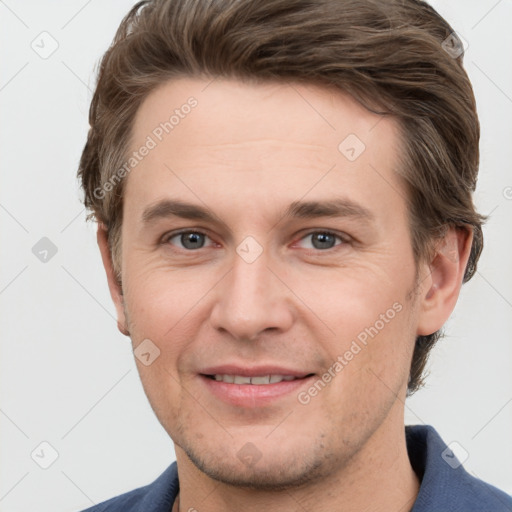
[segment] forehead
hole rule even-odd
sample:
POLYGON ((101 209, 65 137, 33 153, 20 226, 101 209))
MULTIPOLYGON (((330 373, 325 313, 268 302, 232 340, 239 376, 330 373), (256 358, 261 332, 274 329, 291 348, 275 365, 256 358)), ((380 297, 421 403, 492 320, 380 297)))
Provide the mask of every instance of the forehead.
POLYGON ((396 195, 400 186, 395 175, 398 146, 398 130, 394 120, 381 117, 368 111, 348 95, 334 89, 311 84, 280 83, 274 82, 252 83, 223 79, 208 80, 181 78, 164 83, 150 94, 140 106, 134 121, 130 151, 141 153, 141 148, 148 147, 134 169, 129 173, 126 194, 139 209, 169 193, 187 196, 196 201, 200 198, 211 201, 213 192, 217 198, 241 206, 252 199, 265 208, 265 197, 273 200, 285 194, 289 204, 307 193, 314 199, 337 188, 369 203, 378 186, 383 194, 396 195))
POLYGON ((348 95, 336 88, 322 85, 266 81, 252 82, 233 79, 197 79, 181 77, 163 83, 149 94, 138 109, 133 128, 133 141, 140 141, 150 133, 158 141, 164 138, 170 143, 185 143, 184 127, 194 123, 196 129, 200 125, 200 130, 194 129, 194 144, 207 144, 249 141, 256 138, 275 138, 283 141, 287 138, 307 147, 314 133, 314 139, 324 139, 324 146, 335 146, 350 132, 364 139, 372 139, 373 145, 395 122, 389 119, 383 124, 383 118, 370 112, 348 95), (371 134, 377 125, 382 127, 371 134))

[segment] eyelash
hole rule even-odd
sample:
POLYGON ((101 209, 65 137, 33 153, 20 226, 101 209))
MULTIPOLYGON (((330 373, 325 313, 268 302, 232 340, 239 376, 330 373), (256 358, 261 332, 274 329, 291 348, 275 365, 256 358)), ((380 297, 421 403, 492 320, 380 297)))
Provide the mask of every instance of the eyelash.
MULTIPOLYGON (((341 245, 345 245, 351 242, 347 234, 343 236, 332 231, 324 230, 313 230, 308 232, 299 238, 298 241, 301 241, 311 235, 318 234, 330 235, 335 237, 342 243, 337 244, 333 247, 325 249, 318 249, 312 248, 307 250, 318 252, 326 252, 334 250, 341 245)), ((170 240, 180 235, 188 233, 199 234, 204 236, 210 238, 207 233, 199 229, 186 229, 166 234, 162 239, 162 244, 169 244, 170 240)), ((187 252, 195 252, 206 247, 202 247, 198 249, 192 249, 180 248, 178 249, 187 252)))

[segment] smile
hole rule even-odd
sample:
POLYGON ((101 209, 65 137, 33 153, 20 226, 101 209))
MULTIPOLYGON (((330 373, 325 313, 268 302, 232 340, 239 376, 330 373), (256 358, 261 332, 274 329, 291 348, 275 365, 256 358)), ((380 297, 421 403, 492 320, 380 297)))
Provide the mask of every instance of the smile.
POLYGON ((237 384, 267 385, 277 383, 284 381, 291 381, 299 378, 294 376, 288 375, 270 375, 252 376, 252 377, 240 375, 217 374, 208 376, 217 381, 221 381, 226 383, 237 384))
POLYGON ((211 396, 216 398, 227 404, 239 408, 252 409, 267 406, 282 399, 295 400, 298 393, 303 389, 311 385, 311 381, 315 378, 315 374, 308 374, 302 377, 289 375, 273 374, 251 376, 231 374, 200 374, 199 376, 211 396))

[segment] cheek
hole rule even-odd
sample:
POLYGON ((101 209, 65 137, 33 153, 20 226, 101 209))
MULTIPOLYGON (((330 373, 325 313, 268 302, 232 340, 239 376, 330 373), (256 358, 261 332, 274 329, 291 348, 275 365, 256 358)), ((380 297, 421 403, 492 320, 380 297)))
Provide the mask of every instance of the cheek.
POLYGON ((328 355, 327 359, 331 373, 335 373, 333 392, 341 397, 340 407, 346 407, 347 403, 356 404, 377 404, 388 396, 393 400, 407 381, 415 336, 414 324, 417 313, 415 305, 411 301, 409 294, 413 282, 414 272, 397 272, 394 282, 386 277, 390 274, 371 273, 367 268, 366 271, 349 275, 323 287, 321 304, 319 298, 313 307, 319 312, 319 318, 334 331, 323 343, 328 355))
POLYGON ((150 403, 159 420, 176 417, 181 409, 183 400, 182 376, 183 366, 182 362, 193 346, 192 342, 197 336, 196 331, 198 310, 197 305, 203 291, 192 285, 191 277, 186 278, 178 272, 158 271, 149 266, 140 272, 127 273, 126 288, 126 308, 128 316, 129 328, 141 382, 150 403), (157 347, 152 349, 156 356, 150 364, 145 364, 144 358, 137 358, 137 347, 148 343, 150 339, 150 347, 157 347))
POLYGON ((358 340, 363 344, 377 336, 382 340, 394 331, 400 331, 407 317, 404 311, 409 300, 408 295, 413 278, 413 273, 389 266, 377 265, 361 265, 357 267, 336 269, 322 276, 319 272, 306 281, 315 285, 301 284, 305 274, 296 277, 296 285, 297 295, 306 298, 307 303, 322 322, 330 327, 330 338, 335 345, 346 346, 347 341, 358 340))
POLYGON ((159 340, 163 340, 180 330, 190 321, 188 317, 193 316, 200 310, 201 302, 213 285, 211 281, 212 273, 208 274, 203 271, 191 269, 154 268, 154 265, 148 264, 136 268, 128 269, 126 283, 125 303, 132 322, 136 325, 138 333, 148 337, 152 336, 159 340))
POLYGON ((330 347, 329 351, 336 359, 332 358, 331 372, 335 375, 326 391, 325 399, 320 398, 313 407, 319 407, 315 412, 320 417, 324 414, 330 415, 339 424, 351 427, 344 431, 348 439, 357 440, 357 433, 362 428, 370 428, 375 421, 382 420, 399 397, 405 398, 404 393, 409 374, 411 351, 413 344, 413 333, 408 324, 408 311, 405 306, 386 324, 382 321, 368 320, 369 317, 352 318, 352 323, 347 328, 347 337, 343 332, 338 339, 336 347, 330 347))

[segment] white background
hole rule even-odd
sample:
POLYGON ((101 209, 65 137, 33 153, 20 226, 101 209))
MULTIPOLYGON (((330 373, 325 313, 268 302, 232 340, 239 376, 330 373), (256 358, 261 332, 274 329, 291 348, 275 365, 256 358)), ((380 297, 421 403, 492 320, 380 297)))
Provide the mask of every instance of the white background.
MULTIPOLYGON (((174 459, 173 445, 149 407, 138 378, 128 339, 119 334, 96 243, 94 223, 86 224, 75 173, 88 128, 87 113, 95 81, 94 68, 108 46, 121 19, 134 2, 127 0, 24 1, 6 0, 1 2, 0 144, 2 156, 0 197, 1 255, 0 274, 0 314, 2 336, 0 426, 2 433, 2 462, 0 466, 0 512, 48 512, 78 510, 154 480, 174 459), (47 469, 40 468, 30 455, 44 440, 58 452, 58 459, 47 469), (30 46, 46 30, 60 45, 48 59, 42 59, 30 46), (56 245, 58 253, 44 264, 31 251, 40 238, 47 237, 56 245)), ((457 441, 469 455, 464 465, 470 472, 512 494, 512 188, 512 95, 512 2, 508 0, 440 0, 432 3, 467 41, 466 68, 474 85, 482 128, 480 181, 475 199, 481 212, 492 215, 485 229, 486 246, 476 277, 463 287, 460 301, 447 327, 447 337, 439 343, 432 356, 428 386, 406 402, 406 422, 433 424, 447 443, 457 441)))

